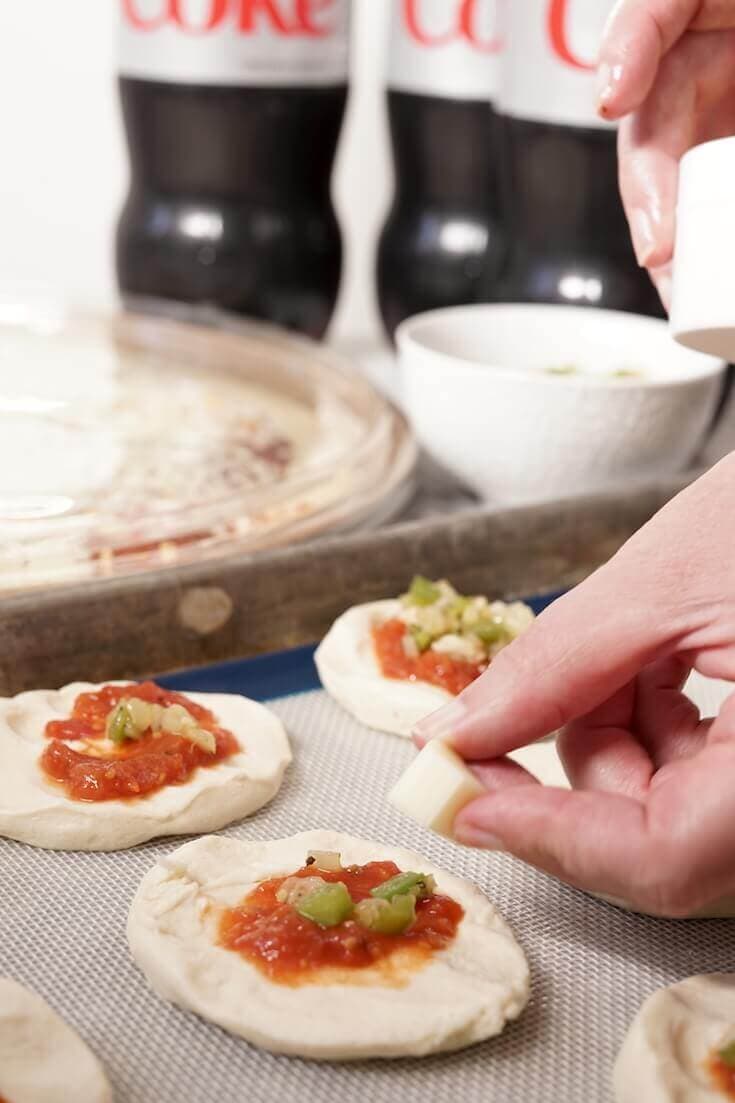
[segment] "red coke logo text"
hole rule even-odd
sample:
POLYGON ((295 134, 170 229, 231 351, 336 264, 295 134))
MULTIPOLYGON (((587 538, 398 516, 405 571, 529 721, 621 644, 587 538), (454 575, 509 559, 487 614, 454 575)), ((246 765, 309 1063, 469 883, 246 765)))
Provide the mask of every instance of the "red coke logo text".
POLYGON ((443 27, 439 28, 435 25, 430 26, 427 16, 427 5, 420 0, 401 0, 403 7, 403 22, 408 33, 415 42, 424 47, 442 47, 457 42, 465 41, 476 49, 492 54, 499 52, 503 44, 501 38, 495 33, 488 35, 482 24, 483 9, 487 9, 487 0, 455 0, 453 4, 446 3, 447 17, 443 27))
POLYGON ((168 25, 190 35, 203 35, 226 26, 244 35, 255 34, 265 29, 282 36, 327 37, 338 29, 328 18, 336 6, 336 0, 201 0, 197 3, 192 0, 122 0, 122 10, 125 19, 133 29, 143 32, 154 32, 168 25))
MULTIPOLYGON (((569 37, 569 27, 571 0, 550 0, 547 16, 547 29, 552 48, 557 57, 566 64, 576 69, 587 71, 594 70, 596 66, 594 60, 587 60, 578 56, 572 48, 569 37)), ((577 0, 583 4, 586 0, 577 0)))

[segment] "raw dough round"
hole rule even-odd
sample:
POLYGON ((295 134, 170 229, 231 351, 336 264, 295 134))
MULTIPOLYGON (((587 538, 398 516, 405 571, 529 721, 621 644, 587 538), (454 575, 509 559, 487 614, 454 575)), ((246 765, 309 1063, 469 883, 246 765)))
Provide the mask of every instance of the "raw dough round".
POLYGON ((381 673, 374 651, 371 635, 373 627, 397 616, 402 608, 399 600, 388 600, 352 607, 336 621, 317 650, 315 660, 320 678, 327 692, 363 725, 384 732, 409 737, 417 722, 453 699, 447 691, 427 683, 385 678, 381 673))
MULTIPOLYGON (((362 724, 373 729, 409 738, 417 722, 453 699, 447 691, 427 683, 403 681, 384 677, 378 665, 372 644, 371 631, 374 626, 394 617, 401 611, 401 603, 395 599, 352 607, 336 621, 315 654, 315 661, 322 684, 329 694, 362 724)), ((570 787, 553 741, 545 741, 512 753, 509 757, 520 763, 544 784, 570 787)))
POLYGON ((12 1103, 57 1103, 65 1093, 77 1103, 112 1103, 112 1092, 101 1065, 83 1041, 41 998, 12 980, 0 978, 0 1096, 12 1103))
POLYGON ((190 693, 190 699, 212 710, 222 726, 233 732, 241 742, 242 752, 212 767, 199 769, 186 784, 169 786, 142 799, 84 802, 68 799, 61 788, 46 780, 37 762, 45 745, 45 723, 70 716, 76 696, 100 687, 78 682, 57 691, 33 691, 0 700, 0 835, 35 846, 55 850, 111 851, 127 848, 160 836, 213 832, 256 811, 276 795, 292 755, 281 721, 262 705, 240 696, 190 693))
POLYGON ((725 1097, 713 1084, 707 1069, 707 1061, 712 1052, 735 1039, 735 974, 712 974, 694 977, 658 991, 644 1002, 629 1030, 617 1060, 613 1075, 616 1103, 721 1103, 725 1097))
POLYGON ((315 831, 269 842, 245 842, 219 837, 199 839, 160 859, 142 881, 129 913, 128 932, 131 953, 158 995, 267 1050, 306 1058, 338 1060, 406 1057, 459 1049, 498 1034, 506 1022, 519 1016, 529 997, 529 975, 525 957, 515 938, 492 904, 472 885, 438 869, 415 853, 326 831, 315 831), (220 909, 234 906, 262 880, 296 871, 311 849, 341 852, 344 865, 391 859, 403 870, 418 869, 436 877, 439 889, 459 902, 466 911, 453 943, 399 985, 388 985, 377 973, 373 984, 362 970, 358 979, 334 977, 329 985, 309 984, 291 986, 273 983, 241 956, 216 944, 220 909))

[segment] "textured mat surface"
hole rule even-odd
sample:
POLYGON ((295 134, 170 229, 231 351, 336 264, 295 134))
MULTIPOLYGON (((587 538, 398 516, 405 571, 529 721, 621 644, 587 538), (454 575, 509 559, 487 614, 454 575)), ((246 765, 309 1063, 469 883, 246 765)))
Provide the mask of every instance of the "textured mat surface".
POLYGON ((734 969, 735 921, 663 922, 632 916, 566 888, 508 858, 467 851, 432 836, 398 817, 386 804, 383 796, 414 753, 405 740, 367 732, 353 723, 319 691, 280 700, 272 706, 288 726, 296 759, 278 799, 260 814, 224 833, 250 839, 277 837, 320 826, 408 846, 479 885, 497 904, 526 950, 532 969, 533 997, 528 1010, 500 1038, 460 1054, 421 1061, 327 1066, 268 1056, 154 997, 129 957, 125 937, 126 911, 141 877, 159 855, 173 850, 179 842, 169 841, 111 855, 47 853, 0 840, 0 971, 34 988, 74 1025, 105 1063, 119 1103, 413 1103, 457 1099, 465 1103, 550 1103, 593 1103, 610 1100, 610 1072, 617 1049, 639 1004, 654 988, 694 973, 734 969))

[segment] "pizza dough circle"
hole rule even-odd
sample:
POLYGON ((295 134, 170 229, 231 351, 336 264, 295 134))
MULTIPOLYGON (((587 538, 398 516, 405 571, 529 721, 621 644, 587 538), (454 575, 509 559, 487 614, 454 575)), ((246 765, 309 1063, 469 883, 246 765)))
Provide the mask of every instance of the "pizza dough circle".
POLYGON ((201 838, 160 859, 144 878, 133 901, 127 926, 131 954, 158 995, 269 1051, 318 1060, 409 1057, 459 1049, 496 1035, 523 1010, 529 998, 529 973, 524 954, 504 920, 476 887, 437 868, 414 853, 328 831, 313 831, 274 841, 245 842, 221 837, 201 838), (403 870, 418 869, 436 877, 439 889, 461 903, 466 912, 453 943, 397 986, 360 976, 332 977, 329 985, 288 986, 274 983, 237 953, 216 945, 220 909, 234 906, 262 880, 296 871, 311 849, 339 851, 345 864, 393 859, 403 870))
POLYGON ((244 750, 215 766, 200 769, 183 785, 169 786, 142 799, 82 802, 69 799, 61 788, 45 779, 37 763, 46 742, 44 731, 47 721, 69 717, 78 694, 101 688, 87 683, 75 683, 57 691, 33 691, 0 700, 0 835, 40 848, 55 850, 107 851, 126 849, 159 836, 213 832, 256 811, 276 795, 292 757, 288 739, 280 720, 262 705, 241 696, 189 693, 190 700, 212 710, 221 725, 234 733, 244 750))
MULTIPOLYGON (((413 729, 418 722, 453 699, 449 692, 427 683, 402 681, 383 677, 377 662, 371 640, 371 631, 374 626, 398 615, 401 609, 400 600, 389 600, 352 607, 336 621, 315 653, 316 667, 325 690, 360 723, 375 730, 410 738, 413 729)), ((544 784, 570 787, 552 739, 513 752, 508 756, 521 764, 544 784)))
POLYGON ((63 1090, 70 1093, 76 1103, 112 1103, 112 1091, 101 1065, 81 1038, 38 996, 12 980, 0 978, 0 1095, 13 1103, 58 1103, 63 1090))
POLYGON ((672 1103, 722 1103, 723 1096, 711 1083, 706 1067, 706 1061, 713 1050, 733 1040, 735 1019, 735 974, 712 974, 693 977, 655 993, 645 1001, 631 1025, 616 1062, 613 1077, 616 1103, 672 1103))
POLYGON ((315 661, 322 684, 329 694, 360 723, 376 730, 409 738, 416 723, 453 699, 449 692, 428 683, 385 678, 381 673, 373 648, 371 634, 373 627, 398 616, 402 607, 399 600, 386 600, 353 607, 337 619, 316 651, 315 661))

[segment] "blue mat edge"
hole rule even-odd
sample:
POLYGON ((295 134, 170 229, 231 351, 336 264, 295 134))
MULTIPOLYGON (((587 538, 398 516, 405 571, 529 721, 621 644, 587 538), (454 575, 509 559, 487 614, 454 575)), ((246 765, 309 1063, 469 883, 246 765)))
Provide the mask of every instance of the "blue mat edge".
MULTIPOLYGON (((321 688, 314 661, 314 654, 317 644, 268 654, 249 659, 235 660, 182 671, 155 678, 158 685, 181 691, 240 694, 261 702, 313 691, 321 688)), ((563 591, 551 593, 526 599, 538 614, 560 596, 563 591)))

